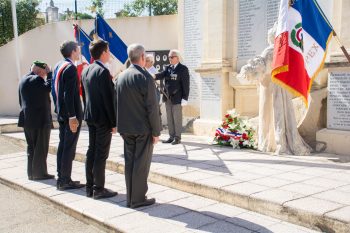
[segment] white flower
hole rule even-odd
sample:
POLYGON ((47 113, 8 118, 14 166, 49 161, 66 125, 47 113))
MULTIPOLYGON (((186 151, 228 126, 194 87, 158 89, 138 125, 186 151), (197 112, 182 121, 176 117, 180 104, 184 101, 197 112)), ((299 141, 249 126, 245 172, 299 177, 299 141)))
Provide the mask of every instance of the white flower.
POLYGON ((230 142, 233 147, 233 149, 235 149, 239 147, 239 140, 237 140, 231 139, 231 142, 230 142))
POLYGON ((235 117, 239 117, 239 115, 236 110, 237 109, 231 109, 233 110, 228 110, 227 113, 229 114, 234 118, 235 117))

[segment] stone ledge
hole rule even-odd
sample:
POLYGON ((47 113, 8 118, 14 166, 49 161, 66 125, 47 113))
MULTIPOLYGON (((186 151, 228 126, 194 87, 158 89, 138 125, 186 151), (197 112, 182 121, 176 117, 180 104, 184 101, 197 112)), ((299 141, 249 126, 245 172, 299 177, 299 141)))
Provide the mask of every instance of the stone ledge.
POLYGON ((335 130, 331 129, 325 129, 327 128, 317 131, 316 134, 316 142, 325 143, 325 152, 330 153, 332 153, 340 155, 350 155, 350 146, 346 146, 346 145, 350 145, 350 131, 335 130))
POLYGON ((85 215, 76 210, 65 205, 45 195, 30 189, 30 188, 16 183, 12 181, 6 179, 2 177, 0 177, 0 183, 18 190, 22 190, 30 193, 36 196, 46 203, 52 205, 56 208, 64 213, 81 221, 87 224, 92 225, 106 232, 111 232, 124 233, 124 231, 122 231, 116 228, 95 219, 87 215, 85 215))
MULTIPOLYGON (((156 171, 151 171, 149 175, 149 181, 158 184, 211 199, 246 209, 269 216, 317 230, 344 233, 350 232, 350 223, 344 221, 340 218, 335 218, 324 213, 317 213, 304 210, 293 205, 289 205, 290 202, 297 201, 299 198, 292 199, 283 203, 279 203, 271 200, 257 197, 254 193, 247 195, 236 192, 198 183, 177 178, 173 176, 162 174, 156 171)), ((124 173, 124 164, 107 160, 106 169, 120 173, 124 173)), ((3 136, 19 145, 25 145, 24 140, 14 138, 5 135, 3 136)), ((76 161, 83 162, 85 161, 85 154, 77 153, 75 159, 76 161)), ((49 153, 53 154, 57 154, 57 148, 53 146, 50 146, 49 153)))

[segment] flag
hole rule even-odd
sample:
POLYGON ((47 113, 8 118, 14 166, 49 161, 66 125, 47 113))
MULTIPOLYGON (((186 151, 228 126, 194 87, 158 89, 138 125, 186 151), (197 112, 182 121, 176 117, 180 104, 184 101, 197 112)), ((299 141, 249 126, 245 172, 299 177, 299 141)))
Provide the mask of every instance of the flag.
POLYGON ((81 52, 81 56, 80 60, 77 61, 75 65, 76 65, 77 69, 79 86, 79 92, 80 96, 82 96, 81 77, 83 69, 87 67, 89 64, 93 62, 93 58, 92 58, 89 50, 89 46, 91 42, 91 39, 82 28, 75 24, 74 27, 74 35, 76 40, 80 47, 81 52))
POLYGON ((272 80, 286 89, 296 96, 301 96, 306 106, 308 105, 308 96, 314 79, 322 68, 326 57, 327 48, 332 35, 333 29, 316 1, 317 0, 281 0, 277 29, 274 46, 274 51, 272 67, 272 80))
POLYGON ((87 60, 89 64, 90 63, 92 62, 91 54, 90 56, 89 46, 91 42, 91 38, 87 35, 85 31, 77 25, 75 23, 74 28, 74 36, 81 49, 81 53, 85 58, 86 62, 87 60))
POLYGON ((118 36, 102 17, 98 14, 97 14, 95 22, 95 31, 99 37, 108 42, 109 42, 109 47, 110 51, 120 62, 124 64, 127 60, 128 58, 127 51, 127 47, 126 45, 118 36))

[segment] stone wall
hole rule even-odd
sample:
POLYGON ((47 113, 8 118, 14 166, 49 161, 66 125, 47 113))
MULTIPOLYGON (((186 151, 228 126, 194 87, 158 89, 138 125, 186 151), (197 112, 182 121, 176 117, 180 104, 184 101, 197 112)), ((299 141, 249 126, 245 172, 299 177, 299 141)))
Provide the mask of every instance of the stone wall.
MULTIPOLYGON (((135 17, 106 20, 126 44, 136 43, 137 42, 143 44, 147 50, 167 50, 178 47, 178 26, 177 15, 172 15, 168 16, 144 17, 135 17)), ((59 45, 65 40, 74 40, 72 24, 76 21, 64 21, 60 22, 47 24, 27 32, 19 37, 20 62, 21 70, 20 76, 27 74, 33 60, 43 60, 53 67, 61 58, 59 51, 59 45)), ((15 43, 12 41, 0 48, 0 69, 3 73, 0 77, 0 115, 4 116, 17 116, 19 111, 18 96, 18 85, 19 77, 17 73, 15 57, 15 43)), ((82 20, 77 23, 88 33, 94 28, 94 20, 82 20)))

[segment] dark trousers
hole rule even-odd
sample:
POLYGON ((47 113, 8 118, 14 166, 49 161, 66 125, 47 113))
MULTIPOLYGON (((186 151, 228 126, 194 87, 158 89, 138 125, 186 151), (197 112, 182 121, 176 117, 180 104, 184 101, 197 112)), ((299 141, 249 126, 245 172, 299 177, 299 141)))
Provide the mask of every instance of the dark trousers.
POLYGON ((165 103, 166 108, 167 120, 168 127, 169 131, 169 134, 170 138, 174 138, 181 139, 182 127, 182 108, 181 104, 172 104, 171 100, 167 100, 165 103))
POLYGON ((142 135, 138 135, 122 134, 124 141, 124 147, 125 169, 125 176, 127 192, 127 204, 133 204, 142 202, 145 200, 147 191, 148 189, 147 180, 150 168, 153 150, 153 138, 151 134, 142 135))
POLYGON ((32 129, 24 127, 24 131, 27 143, 27 157, 28 155, 27 171, 28 177, 40 178, 47 174, 48 174, 47 169, 47 157, 48 153, 49 143, 51 128, 32 129))
POLYGON ((111 128, 109 127, 93 124, 88 123, 89 135, 89 145, 88 150, 86 156, 86 161, 85 165, 86 171, 86 181, 87 179, 86 186, 88 187, 92 187, 96 190, 100 190, 104 188, 105 182, 105 173, 106 161, 109 155, 111 140, 112 136, 111 132, 111 128))
POLYGON ((76 133, 72 133, 69 126, 68 120, 63 122, 59 121, 59 139, 60 139, 57 152, 57 164, 58 182, 64 183, 68 183, 71 179, 72 167, 72 163, 74 159, 76 150, 76 146, 78 141, 80 130, 81 125, 81 121, 79 122, 79 126, 76 133))

